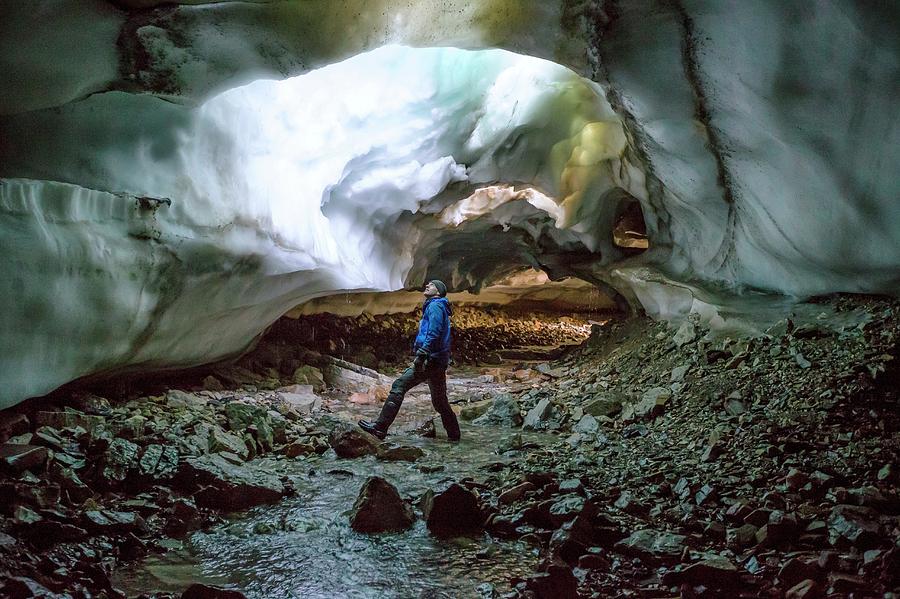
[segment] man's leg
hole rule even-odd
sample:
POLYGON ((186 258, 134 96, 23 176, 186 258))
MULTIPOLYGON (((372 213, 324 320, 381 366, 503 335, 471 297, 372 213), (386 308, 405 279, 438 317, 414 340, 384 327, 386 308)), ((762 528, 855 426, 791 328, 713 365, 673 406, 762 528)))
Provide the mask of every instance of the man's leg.
POLYGON ((447 395, 446 380, 446 366, 440 365, 436 365, 428 367, 428 382, 430 390, 433 407, 440 414, 443 425, 447 433, 448 437, 451 441, 458 441, 460 438, 460 429, 456 415, 450 406, 447 395))
POLYGON ((409 390, 426 379, 427 375, 424 370, 418 371, 411 367, 396 379, 377 419, 373 422, 361 419, 358 424, 362 429, 383 440, 387 434, 388 429, 396 418, 405 395, 409 390))

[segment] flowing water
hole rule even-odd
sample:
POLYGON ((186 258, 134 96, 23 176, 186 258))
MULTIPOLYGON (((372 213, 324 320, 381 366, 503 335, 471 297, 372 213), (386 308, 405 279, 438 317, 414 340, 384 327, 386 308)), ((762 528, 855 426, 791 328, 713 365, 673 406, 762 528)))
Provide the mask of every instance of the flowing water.
MULTIPOLYGON (((254 465, 291 478, 298 493, 275 505, 263 506, 236 515, 210 530, 193 533, 181 542, 171 541, 172 550, 161 556, 154 556, 119 573, 114 583, 131 596, 150 591, 180 592, 193 581, 239 589, 252 599, 335 597, 358 598, 479 597, 490 593, 490 584, 500 591, 508 590, 510 578, 533 573, 537 560, 535 548, 517 541, 500 541, 485 535, 440 540, 429 533, 421 519, 407 532, 375 535, 359 534, 350 528, 347 514, 368 476, 382 476, 398 488, 402 496, 415 502, 426 490, 469 476, 475 478, 486 475, 483 467, 512 461, 493 452, 499 441, 517 430, 463 425, 463 439, 458 445, 448 443, 445 438, 427 439, 401 434, 389 436, 391 442, 420 447, 426 454, 417 463, 377 461, 373 456, 357 459, 337 459, 332 452, 306 459, 260 459, 254 465)), ((427 392, 408 395, 395 428, 431 412, 427 392)), ((451 391, 475 384, 473 378, 448 380, 451 391)), ((378 409, 368 405, 343 415, 371 417, 378 409)), ((544 445, 552 436, 524 434, 524 440, 544 445)))

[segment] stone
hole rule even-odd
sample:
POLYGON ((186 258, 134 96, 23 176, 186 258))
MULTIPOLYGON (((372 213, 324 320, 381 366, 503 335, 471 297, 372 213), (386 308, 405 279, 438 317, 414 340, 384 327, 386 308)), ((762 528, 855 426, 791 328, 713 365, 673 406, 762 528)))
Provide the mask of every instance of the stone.
POLYGON ((469 403, 462 407, 459 414, 460 419, 464 421, 471 421, 478 418, 487 412, 494 403, 493 398, 469 403))
POLYGON ((514 503, 524 498, 526 494, 537 489, 537 486, 530 482, 525 481, 505 491, 498 496, 498 503, 501 505, 506 505, 514 503))
POLYGON ((686 373, 690 370, 691 366, 689 365, 681 365, 673 369, 670 374, 670 383, 678 383, 683 382, 686 373))
POLYGON ((392 532, 406 530, 410 528, 415 520, 415 516, 411 506, 402 500, 396 488, 384 479, 380 477, 370 477, 363 486, 350 514, 350 527, 358 532, 371 533, 392 532))
POLYGON ((568 494, 573 493, 583 495, 585 495, 585 489, 581 480, 577 479, 567 479, 559 482, 558 492, 561 494, 568 494))
POLYGON ((435 535, 446 537, 475 533, 483 529, 485 519, 481 512, 480 502, 476 494, 456 483, 452 483, 446 490, 436 493, 432 490, 428 490, 423 497, 422 502, 423 517, 429 530, 435 535))
POLYGON ((311 455, 317 453, 317 447, 311 443, 299 441, 296 441, 282 448, 282 452, 286 457, 293 458, 307 455, 311 455))
POLYGON ((126 480, 127 477, 138 468, 139 462, 138 456, 140 451, 140 447, 134 443, 122 438, 114 438, 105 452, 102 473, 103 479, 109 483, 120 483, 126 480))
POLYGON ((4 443, 0 447, 0 468, 9 473, 17 474, 27 470, 34 471, 40 471, 47 461, 49 454, 47 448, 41 446, 4 443))
POLYGON ((45 411, 37 412, 34 417, 36 427, 47 426, 57 429, 72 429, 80 427, 90 433, 93 433, 105 425, 106 419, 101 416, 84 414, 83 412, 67 410, 65 411, 45 411))
POLYGON ((397 461, 414 462, 423 457, 425 453, 422 449, 411 446, 398 446, 380 450, 377 454, 377 459, 385 461, 397 461))
POLYGON ((322 398, 315 394, 311 385, 296 385, 291 387, 292 391, 280 390, 279 395, 288 405, 302 415, 308 415, 321 410, 322 404, 322 398))
POLYGON ((341 391, 349 393, 359 392, 364 393, 381 382, 377 372, 372 371, 367 372, 361 366, 362 373, 333 363, 326 366, 322 369, 322 373, 324 381, 327 385, 341 391))
POLYGON ((61 542, 74 542, 83 540, 88 537, 88 532, 84 529, 71 524, 46 519, 33 523, 23 530, 24 535, 29 541, 33 545, 39 549, 45 549, 61 542))
POLYGON ((554 527, 559 527, 565 522, 569 521, 580 515, 584 515, 588 518, 592 517, 596 510, 595 506, 590 501, 579 495, 569 494, 552 503, 549 509, 549 518, 554 527))
POLYGON ((693 587, 700 586, 716 589, 726 589, 740 585, 740 575, 736 566, 724 557, 711 557, 695 563, 680 571, 672 571, 663 577, 664 583, 672 585, 686 584, 693 587))
POLYGON ((599 429, 599 423, 595 417, 589 414, 585 414, 573 428, 573 431, 579 433, 586 435, 594 435, 599 429))
POLYGON ((629 536, 615 544, 615 549, 624 554, 635 556, 650 562, 661 561, 665 562, 678 560, 684 552, 686 536, 650 529, 644 529, 633 533, 629 536))
POLYGON ((224 412, 228 421, 228 425, 230 430, 237 433, 243 433, 247 428, 256 423, 257 420, 268 418, 267 409, 264 407, 240 401, 233 401, 226 404, 224 408, 224 412))
POLYGON ((541 430, 547 427, 547 420, 551 417, 553 409, 553 405, 547 397, 539 401, 526 415, 522 424, 522 428, 526 430, 541 430))
POLYGON ((755 543, 755 538, 758 528, 751 524, 745 524, 737 528, 728 529, 726 533, 726 542, 727 546, 735 550, 739 550, 750 546, 755 543))
POLYGON ((624 401, 624 397, 620 395, 604 395, 606 396, 596 397, 581 405, 584 413, 595 417, 613 417, 621 412, 624 401))
POLYGON ((58 594, 51 591, 36 581, 30 578, 18 576, 11 577, 3 577, 0 588, 0 595, 7 599, 65 599, 71 596, 67 594, 58 594))
POLYGON ((0 443, 5 443, 11 438, 28 433, 31 429, 29 421, 25 414, 4 411, 0 411, 0 443))
POLYGON ((785 599, 811 599, 819 597, 821 594, 821 587, 815 580, 807 579, 798 583, 787 590, 784 595, 785 599))
POLYGON ((176 408, 198 408, 205 407, 208 403, 208 398, 185 392, 181 390, 169 390, 166 395, 166 402, 168 406, 176 408))
POLYGON ((138 469, 141 475, 157 481, 167 480, 173 476, 177 470, 179 457, 176 448, 172 446, 155 444, 149 444, 144 449, 138 463, 138 469))
POLYGON ((345 427, 338 427, 333 430, 329 438, 329 443, 339 458, 356 458, 368 455, 377 455, 380 441, 375 437, 355 427, 345 427))
POLYGON ((828 520, 829 543, 835 547, 842 548, 853 546, 859 549, 870 549, 875 548, 881 543, 880 527, 878 523, 878 513, 870 508, 851 505, 837 505, 831 510, 828 520))
POLYGON ((503 393, 495 396, 489 409, 481 416, 475 419, 473 423, 479 425, 497 425, 507 427, 517 427, 522 425, 523 420, 521 414, 521 409, 518 402, 511 394, 503 393))
POLYGON ((231 464, 218 453, 206 456, 189 457, 181 462, 176 477, 176 484, 186 492, 191 493, 199 506, 226 511, 239 511, 259 504, 275 502, 285 494, 285 489, 279 478, 262 470, 240 465, 231 464))
POLYGON ((673 341, 677 347, 681 347, 688 343, 693 342, 697 334, 694 326, 690 321, 685 320, 680 325, 673 337, 673 341))
POLYGON ((212 375, 207 375, 203 380, 201 384, 204 390, 216 392, 225 391, 226 388, 223 384, 219 379, 212 375))
POLYGON ((806 561, 798 557, 794 557, 785 562, 778 573, 778 578, 785 587, 791 588, 807 579, 818 580, 822 578, 822 573, 819 569, 815 561, 806 561))
POLYGON ((325 380, 322 371, 312 366, 304 365, 295 369, 291 378, 294 383, 300 385, 310 385, 316 390, 324 390, 325 386, 325 380))
POLYGON ((247 461, 249 454, 248 449, 242 438, 232 433, 225 431, 217 426, 213 426, 210 430, 208 440, 209 453, 214 453, 229 452, 235 454, 242 460, 247 461))
POLYGON ((181 595, 181 599, 246 599, 245 595, 238 591, 225 589, 220 587, 212 586, 199 583, 192 583, 181 595))
POLYGON ((640 401, 634 406, 634 417, 639 419, 658 416, 664 409, 666 405, 672 397, 672 393, 669 389, 662 387, 654 387, 645 392, 642 396, 640 401))
POLYGON ((555 564, 548 567, 546 572, 536 574, 526 579, 525 586, 530 591, 539 599, 578 599, 578 580, 570 568, 565 566, 555 564))

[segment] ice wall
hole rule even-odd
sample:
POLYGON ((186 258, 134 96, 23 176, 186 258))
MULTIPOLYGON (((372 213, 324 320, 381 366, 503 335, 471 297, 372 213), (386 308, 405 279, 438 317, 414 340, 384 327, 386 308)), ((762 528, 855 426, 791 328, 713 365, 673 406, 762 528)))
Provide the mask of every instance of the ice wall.
POLYGON ((290 80, 259 80, 213 97, 196 108, 152 97, 109 91, 57 108, 0 117, 0 239, 0 294, 4 299, 0 331, 6 351, 0 379, 5 380, 0 405, 45 392, 79 376, 123 369, 185 366, 208 362, 241 352, 270 322, 301 301, 344 290, 393 290, 417 283, 436 268, 454 288, 478 287, 490 276, 540 264, 537 245, 572 244, 589 253, 600 245, 591 222, 602 209, 600 194, 616 185, 617 162, 626 142, 620 124, 596 85, 553 63, 498 50, 479 52, 390 46, 290 80), (539 202, 514 194, 498 195, 492 207, 448 222, 446 215, 460 205, 472 206, 484 184, 499 181, 528 186, 539 202), (444 253, 451 244, 471 252, 491 227, 502 242, 491 255, 461 262, 444 253))

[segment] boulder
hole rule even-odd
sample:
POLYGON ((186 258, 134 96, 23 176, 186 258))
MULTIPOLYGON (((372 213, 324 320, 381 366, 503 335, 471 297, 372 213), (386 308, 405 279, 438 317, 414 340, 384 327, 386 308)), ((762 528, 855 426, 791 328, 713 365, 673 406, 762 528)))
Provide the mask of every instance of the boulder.
POLYGON ((194 583, 187 588, 181 595, 181 599, 246 599, 245 595, 239 591, 224 589, 219 587, 207 585, 199 583, 194 583))
POLYGON ((47 448, 40 446, 3 443, 0 447, 0 468, 9 473, 17 474, 27 470, 36 472, 41 470, 46 462, 49 454, 47 448))
POLYGON ((593 398, 581 406, 584 413, 596 417, 612 417, 621 412, 624 401, 624 397, 617 394, 611 394, 593 398))
POLYGON ((686 536, 650 529, 644 529, 633 533, 629 536, 615 544, 615 549, 624 554, 638 557, 651 563, 660 562, 674 562, 680 558, 685 548, 686 536))
POLYGON ((124 481, 132 472, 136 471, 139 465, 139 457, 140 447, 134 443, 122 438, 114 438, 105 452, 101 475, 104 480, 109 483, 118 483, 124 481))
POLYGON ((37 412, 34 418, 36 427, 47 426, 57 429, 73 429, 79 426, 91 434, 106 424, 106 419, 101 416, 85 414, 79 411, 69 410, 65 411, 45 411, 37 412))
POLYGON ((375 437, 355 427, 339 427, 333 430, 329 438, 329 443, 339 457, 344 458, 355 458, 368 455, 377 455, 380 441, 375 437))
POLYGON ((459 414, 461 420, 466 421, 471 421, 476 419, 485 414, 490 409, 494 402, 493 398, 469 403, 462 407, 459 414))
POLYGON ((29 432, 31 427, 28 419, 24 414, 5 411, 0 411, 0 443, 6 443, 10 438, 25 434, 29 432))
POLYGON ((277 501, 286 493, 284 487, 277 477, 264 471, 230 463, 218 453, 209 456, 189 457, 180 464, 176 478, 176 484, 184 491, 194 494, 194 498, 199 506, 226 511, 236 511, 246 509, 255 505, 277 501))
POLYGON ((490 424, 511 427, 517 427, 521 425, 523 421, 519 404, 511 394, 503 393, 495 396, 489 409, 482 415, 473 421, 474 424, 483 425, 490 424))
POLYGON ((541 430, 547 426, 546 421, 551 417, 553 409, 553 405, 547 397, 539 401, 526 415, 522 424, 523 429, 530 430, 541 430))
POLYGON ((243 460, 247 460, 249 455, 248 449, 242 438, 232 433, 225 431, 217 426, 213 426, 210 430, 208 440, 209 452, 214 453, 229 452, 238 456, 243 460))
POLYGON ((292 375, 292 381, 298 385, 307 385, 317 390, 321 390, 325 388, 325 380, 322 371, 312 366, 304 365, 295 369, 292 375))
POLYGON ((851 505, 837 505, 832 510, 828 519, 829 542, 834 546, 841 548, 847 548, 853 546, 859 549, 870 549, 878 546, 881 541, 880 528, 878 521, 878 513, 870 508, 851 505))
POLYGON ((156 444, 150 444, 145 447, 138 463, 138 469, 141 475, 157 481, 167 480, 175 474, 178 466, 178 453, 175 447, 156 444))
POLYGON ((430 531, 436 535, 446 537, 474 533, 482 530, 484 522, 479 499, 476 494, 455 482, 442 492, 436 493, 431 490, 427 491, 422 499, 422 508, 423 516, 430 531))
POLYGON ((572 429, 575 432, 587 435, 594 435, 599 429, 599 423, 595 417, 589 414, 585 414, 572 429))
POLYGON ((232 401, 225 405, 224 410, 230 430, 239 434, 243 432, 257 421, 268 417, 267 408, 257 405, 240 401, 232 401))
POLYGON ((363 486, 350 514, 350 526, 356 531, 366 533, 374 533, 400 531, 410 528, 415 520, 415 516, 411 506, 402 500, 396 488, 381 477, 370 477, 363 486))
POLYGON ((671 390, 663 387, 654 387, 643 394, 640 401, 634 407, 634 417, 638 419, 649 417, 655 417, 661 413, 672 396, 671 390))
POLYGON ((322 403, 321 397, 314 393, 312 385, 295 385, 279 390, 280 397, 293 409, 303 415, 308 415, 321 409, 322 403))
POLYGON ((682 570, 669 571, 663 578, 665 584, 673 585, 687 584, 693 587, 700 586, 716 589, 721 589, 734 587, 740 584, 740 574, 736 566, 727 559, 722 557, 712 557, 693 564, 682 570))
POLYGON ((205 407, 209 402, 208 398, 189 393, 181 390, 169 390, 166 395, 166 402, 169 407, 180 408, 198 408, 205 407))

